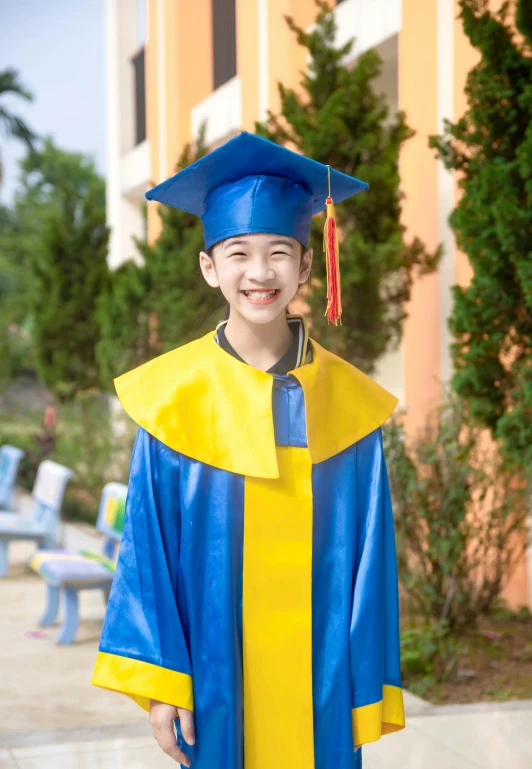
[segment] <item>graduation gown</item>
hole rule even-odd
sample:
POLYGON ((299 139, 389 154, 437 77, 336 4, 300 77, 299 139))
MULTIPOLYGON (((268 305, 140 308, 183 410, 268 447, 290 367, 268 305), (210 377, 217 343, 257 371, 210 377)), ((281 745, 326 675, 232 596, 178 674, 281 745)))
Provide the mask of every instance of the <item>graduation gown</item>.
POLYGON ((177 741, 198 769, 358 769, 362 751, 353 748, 405 727, 399 656, 398 588, 394 528, 381 429, 398 400, 362 372, 312 341, 312 360, 283 376, 271 375, 240 362, 218 346, 212 334, 160 356, 114 380, 119 400, 139 426, 132 458, 123 537, 93 676, 94 685, 126 694, 148 712, 151 698, 194 710, 195 746, 185 744, 176 720, 177 741))

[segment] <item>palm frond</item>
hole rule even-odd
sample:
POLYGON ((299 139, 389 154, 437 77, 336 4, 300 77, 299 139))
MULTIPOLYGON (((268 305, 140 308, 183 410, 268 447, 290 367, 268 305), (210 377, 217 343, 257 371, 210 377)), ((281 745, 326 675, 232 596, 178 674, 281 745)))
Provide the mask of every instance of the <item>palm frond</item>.
POLYGON ((33 101, 33 95, 21 82, 17 71, 13 68, 9 68, 0 71, 0 95, 4 93, 14 93, 29 101, 33 101))

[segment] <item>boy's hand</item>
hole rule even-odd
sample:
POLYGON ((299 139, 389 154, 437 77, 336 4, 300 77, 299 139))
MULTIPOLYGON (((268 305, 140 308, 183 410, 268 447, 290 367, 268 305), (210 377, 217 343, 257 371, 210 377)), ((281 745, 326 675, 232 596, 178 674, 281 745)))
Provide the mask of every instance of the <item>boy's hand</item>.
POLYGON ((152 699, 150 703, 150 719, 153 735, 162 750, 177 762, 187 767, 191 765, 190 759, 179 748, 176 742, 173 723, 176 718, 180 719, 183 737, 188 744, 194 744, 195 740, 193 714, 191 710, 180 708, 152 699))

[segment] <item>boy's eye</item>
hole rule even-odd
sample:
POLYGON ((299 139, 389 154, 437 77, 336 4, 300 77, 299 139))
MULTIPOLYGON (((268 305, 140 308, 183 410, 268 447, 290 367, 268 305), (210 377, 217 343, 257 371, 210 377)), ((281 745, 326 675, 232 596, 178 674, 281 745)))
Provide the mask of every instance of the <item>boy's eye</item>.
POLYGON ((231 257, 238 256, 245 256, 247 255, 243 252, 234 252, 228 255, 231 257))
POLYGON ((273 253, 274 256, 277 255, 289 256, 290 255, 286 252, 282 251, 277 251, 273 253))

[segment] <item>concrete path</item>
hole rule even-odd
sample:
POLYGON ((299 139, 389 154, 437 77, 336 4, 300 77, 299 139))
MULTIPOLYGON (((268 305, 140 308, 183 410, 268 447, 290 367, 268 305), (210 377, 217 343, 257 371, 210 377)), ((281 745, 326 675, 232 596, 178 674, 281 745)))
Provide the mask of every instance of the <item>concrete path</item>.
MULTIPOLYGON (((26 566, 26 560, 33 550, 32 544, 15 543, 10 550, 10 575, 0 581, 0 769, 169 769, 177 764, 162 753, 152 738, 147 716, 129 699, 91 686, 90 681, 105 607, 100 593, 96 591, 82 594, 80 615, 82 619, 78 640, 70 646, 58 647, 53 640, 58 628, 49 628, 45 638, 31 637, 44 604, 44 585, 26 566)), ((406 692, 407 728, 363 749, 364 769, 532 769, 532 701, 434 707, 406 692)), ((98 547, 90 528, 69 526, 62 532, 70 547, 98 547)))
MULTIPOLYGON (((381 741, 365 747, 363 757, 364 769, 529 769, 532 765, 532 702, 502 704, 496 707, 466 706, 435 708, 423 713, 409 714, 407 728, 402 732, 384 737, 381 741)), ((0 765, 0 769, 148 769, 169 769, 176 764, 163 753, 150 735, 149 724, 144 723, 91 729, 62 730, 57 733, 25 735, 0 735, 0 765), (10 738, 17 746, 9 745, 10 738), (38 739, 46 740, 40 745, 38 739)))

